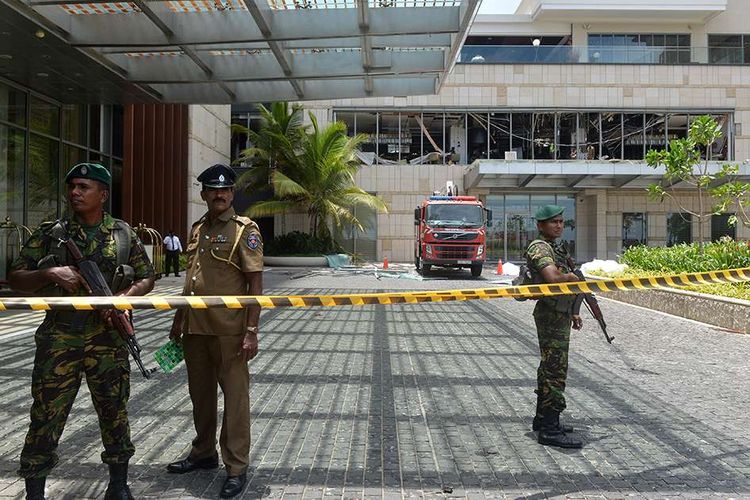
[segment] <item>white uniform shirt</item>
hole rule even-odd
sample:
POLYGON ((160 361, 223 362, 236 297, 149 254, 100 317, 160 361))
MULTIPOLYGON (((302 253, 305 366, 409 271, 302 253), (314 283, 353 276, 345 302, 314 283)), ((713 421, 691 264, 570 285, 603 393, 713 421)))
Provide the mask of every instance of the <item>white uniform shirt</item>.
POLYGON ((175 236, 166 236, 163 242, 167 251, 178 251, 182 252, 182 248, 181 243, 178 236, 174 235, 175 236))

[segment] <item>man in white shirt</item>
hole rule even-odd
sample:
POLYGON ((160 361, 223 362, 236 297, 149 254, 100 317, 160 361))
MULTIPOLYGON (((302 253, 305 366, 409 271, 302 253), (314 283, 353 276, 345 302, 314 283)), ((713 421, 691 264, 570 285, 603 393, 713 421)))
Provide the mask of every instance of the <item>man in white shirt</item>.
POLYGON ((169 276, 170 268, 173 268, 175 276, 179 278, 179 256, 182 251, 181 243, 179 238, 171 229, 163 241, 166 252, 165 265, 165 276, 169 276))

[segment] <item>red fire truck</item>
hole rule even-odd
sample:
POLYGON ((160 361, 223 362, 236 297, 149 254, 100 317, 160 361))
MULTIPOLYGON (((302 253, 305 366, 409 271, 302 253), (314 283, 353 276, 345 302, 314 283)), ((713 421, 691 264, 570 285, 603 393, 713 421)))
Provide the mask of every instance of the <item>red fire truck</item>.
POLYGON ((415 265, 418 272, 424 275, 434 266, 457 268, 470 268, 472 276, 480 277, 486 256, 486 228, 492 217, 491 211, 487 210, 477 198, 472 196, 433 196, 425 200, 414 210, 415 238, 415 265))

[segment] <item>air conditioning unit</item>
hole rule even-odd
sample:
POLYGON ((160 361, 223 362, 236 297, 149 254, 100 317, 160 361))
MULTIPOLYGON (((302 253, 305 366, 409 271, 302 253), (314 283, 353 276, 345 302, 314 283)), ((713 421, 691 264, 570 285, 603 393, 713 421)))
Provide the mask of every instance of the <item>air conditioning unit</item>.
POLYGON ((505 151, 504 154, 505 161, 513 161, 517 160, 517 151, 505 151))

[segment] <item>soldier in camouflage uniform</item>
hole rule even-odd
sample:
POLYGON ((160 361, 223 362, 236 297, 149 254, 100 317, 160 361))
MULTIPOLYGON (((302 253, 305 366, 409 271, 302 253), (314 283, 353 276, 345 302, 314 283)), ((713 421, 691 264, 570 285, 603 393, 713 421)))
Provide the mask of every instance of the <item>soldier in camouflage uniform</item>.
MULTIPOLYGON (((580 329, 582 325, 581 316, 571 314, 575 295, 539 298, 533 314, 537 330, 541 359, 537 374, 538 383, 537 394, 537 408, 532 430, 539 431, 538 440, 540 444, 571 448, 580 448, 582 443, 579 437, 572 433, 572 428, 560 425, 559 415, 566 407, 564 395, 568 366, 568 354, 571 324, 574 329, 580 329)), ((535 283, 554 283, 580 281, 568 264, 570 257, 564 245, 555 241, 563 232, 563 207, 548 205, 539 209, 535 215, 540 237, 530 243, 525 253, 527 264, 535 283)))
MULTIPOLYGON (((135 449, 131 441, 126 405, 129 397, 129 363, 127 346, 110 322, 109 312, 49 311, 35 335, 36 349, 31 388, 33 400, 30 415, 31 421, 22 452, 19 475, 25 478, 27 499, 43 500, 46 477, 58 461, 56 449, 84 373, 97 412, 104 449, 101 460, 109 465, 110 479, 105 499, 133 499, 127 484, 127 464, 135 449)), ((26 242, 12 268, 9 278, 12 289, 43 296, 61 295, 65 296, 86 295, 90 289, 78 271, 60 239, 72 238, 85 257, 96 263, 116 295, 144 295, 153 288, 153 269, 142 244, 130 226, 106 213, 102 208, 109 196, 110 174, 103 166, 96 164, 78 164, 66 176, 67 194, 73 214, 58 221, 43 223, 26 242)))

